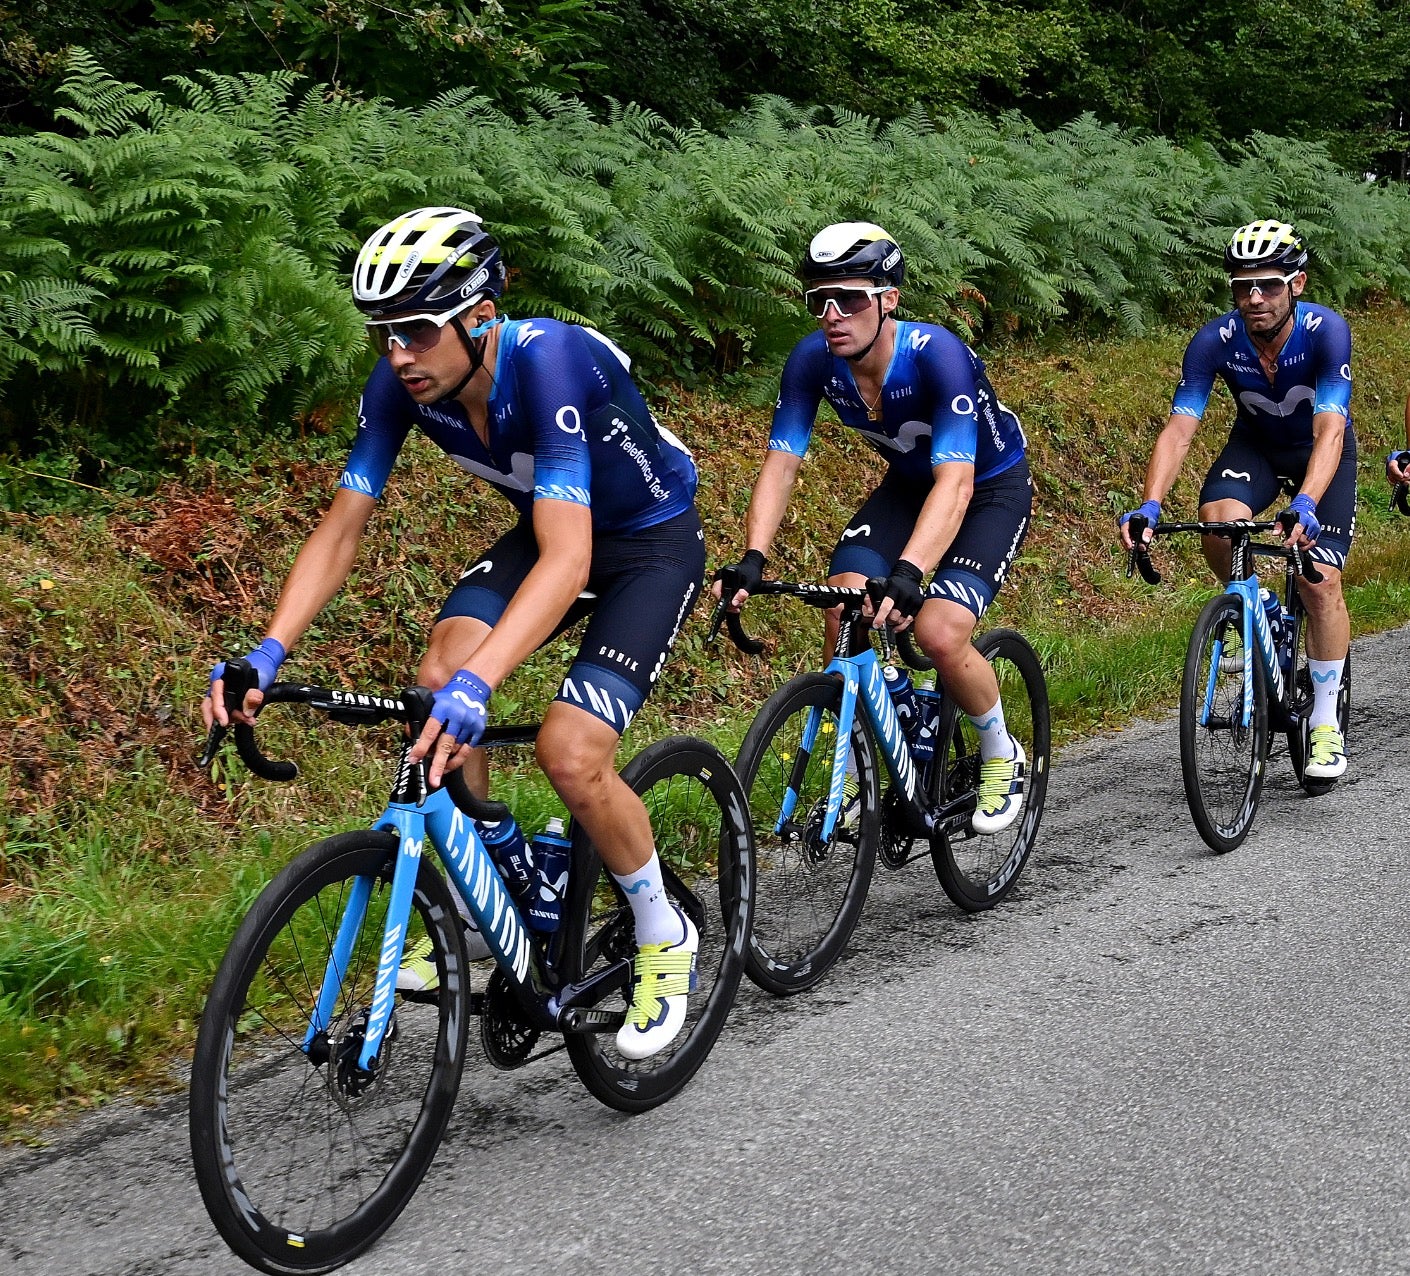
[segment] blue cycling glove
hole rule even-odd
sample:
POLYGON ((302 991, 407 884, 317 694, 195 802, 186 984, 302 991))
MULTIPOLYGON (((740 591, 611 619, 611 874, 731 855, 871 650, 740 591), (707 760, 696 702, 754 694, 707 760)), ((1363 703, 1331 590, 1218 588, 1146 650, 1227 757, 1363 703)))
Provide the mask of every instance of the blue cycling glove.
POLYGON ((1152 500, 1147 500, 1137 509, 1124 513, 1119 520, 1119 526, 1125 527, 1132 517, 1144 517, 1152 528, 1159 520, 1162 508, 1160 502, 1152 500))
POLYGON ((431 718, 442 723, 442 732, 450 737, 458 744, 477 745, 487 727, 487 708, 491 693, 489 686, 468 670, 460 669, 433 698, 431 718))
MULTIPOLYGON (((266 637, 257 648, 250 652, 245 658, 255 671, 258 679, 257 688, 262 692, 267 691, 274 681, 287 653, 282 644, 273 638, 266 637)), ((226 664, 221 660, 213 667, 210 678, 211 683, 224 678, 226 664)))
POLYGON ((1309 496, 1300 493, 1294 497, 1285 512, 1295 514, 1302 525, 1304 534, 1308 542, 1315 542, 1320 535, 1321 525, 1316 516, 1316 503, 1309 496))

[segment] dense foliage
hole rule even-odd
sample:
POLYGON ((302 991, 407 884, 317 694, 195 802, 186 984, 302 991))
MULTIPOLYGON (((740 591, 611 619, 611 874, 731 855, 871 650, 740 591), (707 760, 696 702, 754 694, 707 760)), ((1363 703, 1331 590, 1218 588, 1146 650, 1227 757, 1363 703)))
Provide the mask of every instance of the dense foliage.
POLYGON ((955 323, 973 336, 1078 321, 1138 331, 1156 315, 1210 306, 1219 294, 1218 249, 1230 225, 1268 213, 1297 219, 1316 250, 1315 295, 1335 303, 1373 289, 1410 295, 1410 194, 1345 177, 1322 150, 1258 135, 1233 159, 1080 119, 1047 134, 1015 116, 992 122, 961 113, 937 129, 920 113, 886 124, 859 116, 800 111, 777 99, 760 99, 723 132, 675 128, 644 109, 619 108, 601 119, 576 101, 545 93, 518 119, 462 90, 416 111, 328 96, 289 73, 176 79, 164 94, 115 81, 88 55, 76 52, 62 115, 66 128, 0 142, 0 353, 0 449, 80 454, 90 470, 112 460, 149 471, 164 453, 208 450, 226 431, 263 420, 313 422, 352 399, 370 358, 346 292, 346 271, 359 240, 390 214, 428 202, 464 203, 487 218, 513 267, 510 310, 596 323, 620 339, 651 377, 684 380, 777 357, 803 330, 792 269, 810 233, 829 221, 858 216, 881 221, 904 243, 911 266, 906 301, 911 313, 955 323))
POLYGON ((1259 132, 1322 142, 1341 164, 1404 178, 1410 101, 1410 0, 1057 0, 818 0, 802 6, 787 0, 438 0, 395 8, 370 0, 113 0, 99 7, 77 0, 0 1, 0 127, 46 127, 72 46, 87 46, 116 76, 156 88, 166 74, 297 71, 359 99, 382 95, 401 106, 421 107, 446 90, 467 85, 512 109, 541 89, 645 105, 673 123, 718 126, 760 92, 889 120, 918 107, 931 112, 1017 110, 1043 128, 1055 128, 1088 110, 1107 123, 1151 129, 1180 142, 1238 143, 1259 132))

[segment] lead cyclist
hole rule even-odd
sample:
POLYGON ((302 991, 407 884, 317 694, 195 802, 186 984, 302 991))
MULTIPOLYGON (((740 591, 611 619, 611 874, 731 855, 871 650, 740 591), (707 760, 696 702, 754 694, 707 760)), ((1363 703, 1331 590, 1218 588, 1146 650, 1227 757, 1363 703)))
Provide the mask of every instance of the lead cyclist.
MULTIPOLYGON (((580 648, 536 737, 539 764, 577 822, 587 831, 632 906, 637 943, 632 1003, 616 1043, 626 1058, 641 1059, 663 1050, 683 1027, 699 941, 694 925, 667 897, 647 809, 614 768, 618 741, 654 684, 704 579, 705 550, 695 503, 697 471, 686 447, 656 421, 630 375, 626 355, 595 330, 546 318, 510 319, 497 309, 508 276, 497 244, 472 211, 430 206, 396 217, 367 238, 354 265, 353 296, 379 358, 363 390, 357 436, 333 501, 295 559, 262 643, 247 657, 260 677, 235 719, 250 722, 286 655, 348 578, 365 530, 409 432, 418 430, 462 468, 484 479, 519 511, 519 522, 467 568, 442 605, 416 678, 435 692, 431 721, 412 749, 412 760, 428 759, 431 784, 464 765, 468 784, 483 798, 489 783, 484 751, 479 749, 494 689, 539 646, 590 612, 580 648)), ((207 723, 228 721, 219 664, 202 709, 207 723)), ((408 954, 397 987, 428 989, 425 958, 408 954)))

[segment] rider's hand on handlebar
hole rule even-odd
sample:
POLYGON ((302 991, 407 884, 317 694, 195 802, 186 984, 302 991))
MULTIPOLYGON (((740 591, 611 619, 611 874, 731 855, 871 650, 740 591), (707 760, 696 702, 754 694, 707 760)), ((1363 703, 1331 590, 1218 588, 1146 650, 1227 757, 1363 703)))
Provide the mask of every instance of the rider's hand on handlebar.
POLYGON ((1138 516, 1146 519, 1147 525, 1143 538, 1143 544, 1149 544, 1153 536, 1154 525, 1160 520, 1161 506, 1159 501, 1147 500, 1139 508, 1124 513, 1119 520, 1120 536, 1124 548, 1128 550, 1135 548, 1130 536, 1128 525, 1131 519, 1138 516))
POLYGON ((245 657, 257 675, 259 683, 246 694, 240 709, 231 714, 225 705, 224 687, 225 661, 219 661, 212 669, 207 696, 202 701, 202 717, 208 729, 215 723, 229 727, 231 721, 251 725, 267 690, 272 685, 287 654, 282 644, 273 638, 267 637, 245 657))
POLYGON ((765 555, 757 549, 747 550, 737 565, 722 568, 716 573, 712 588, 715 598, 723 600, 728 611, 738 612, 746 599, 758 586, 763 577, 763 571, 767 561, 765 555))
POLYGON ((1390 451, 1386 458, 1386 472, 1388 480, 1394 485, 1410 483, 1410 453, 1402 449, 1390 451))
MULTIPOLYGON (((900 633, 910 625, 924 601, 923 571, 906 559, 899 559, 893 567, 890 577, 885 582, 884 593, 879 602, 871 597, 868 602, 875 602, 875 614, 872 623, 873 629, 888 624, 900 633)), ((864 603, 864 614, 867 609, 864 603)))
POLYGON ((430 756, 429 781, 436 786, 445 772, 463 764, 469 753, 480 741, 486 728, 491 688, 467 669, 460 669, 433 698, 431 715, 408 756, 414 762, 430 756))
POLYGON ((1309 547, 1315 543, 1321 532, 1321 526, 1316 516, 1316 503, 1306 494, 1299 493, 1292 500, 1282 515, 1292 515, 1298 520, 1298 524, 1294 526, 1283 544, 1290 548, 1295 545, 1309 547))

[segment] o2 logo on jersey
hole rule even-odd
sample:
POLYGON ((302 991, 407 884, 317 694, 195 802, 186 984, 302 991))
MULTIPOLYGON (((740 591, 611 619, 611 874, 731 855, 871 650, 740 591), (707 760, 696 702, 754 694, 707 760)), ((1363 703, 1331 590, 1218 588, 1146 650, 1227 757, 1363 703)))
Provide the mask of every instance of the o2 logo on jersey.
POLYGON ((957 415, 966 417, 974 415, 976 410, 974 401, 968 395, 960 394, 953 399, 950 406, 952 411, 957 415))
POLYGON ((555 419, 559 429, 566 433, 586 439, 579 410, 572 405, 566 405, 557 411, 555 419))

